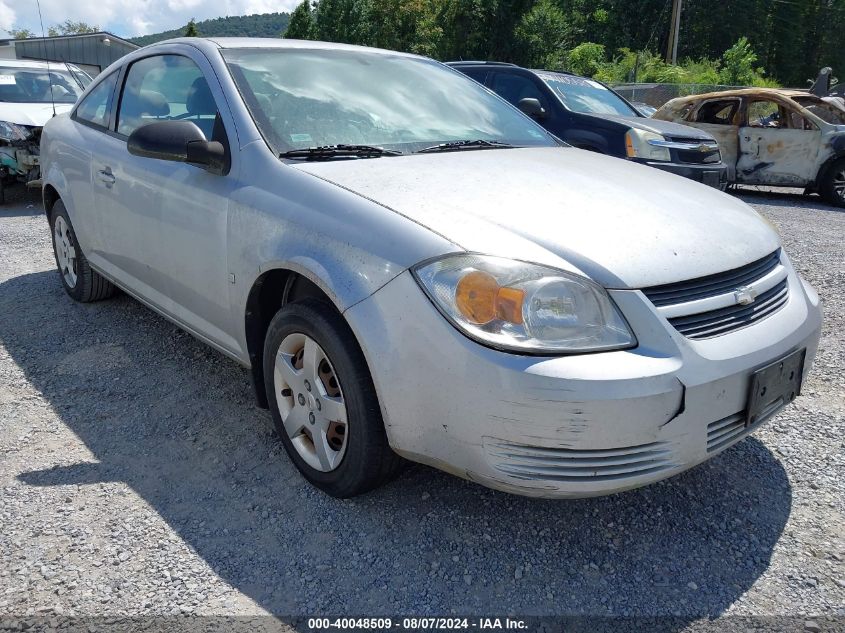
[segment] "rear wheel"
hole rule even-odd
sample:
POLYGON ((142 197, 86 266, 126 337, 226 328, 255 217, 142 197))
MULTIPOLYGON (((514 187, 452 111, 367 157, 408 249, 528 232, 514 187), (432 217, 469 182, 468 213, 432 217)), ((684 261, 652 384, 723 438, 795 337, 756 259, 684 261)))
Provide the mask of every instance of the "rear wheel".
POLYGON ((50 212, 50 223, 54 253, 58 271, 64 288, 68 295, 77 301, 85 303, 105 299, 114 295, 116 291, 115 286, 91 268, 79 245, 72 225, 63 202, 59 200, 53 206, 50 212))
POLYGON ((343 498, 364 493, 388 481, 400 468, 402 461, 389 447, 373 383, 363 355, 345 321, 332 307, 318 300, 310 299, 284 306, 272 320, 265 340, 264 357, 265 387, 275 425, 290 458, 309 482, 332 496, 343 498))
POLYGON ((828 169, 820 184, 819 192, 826 201, 836 206, 845 207, 845 157, 833 163, 828 169))

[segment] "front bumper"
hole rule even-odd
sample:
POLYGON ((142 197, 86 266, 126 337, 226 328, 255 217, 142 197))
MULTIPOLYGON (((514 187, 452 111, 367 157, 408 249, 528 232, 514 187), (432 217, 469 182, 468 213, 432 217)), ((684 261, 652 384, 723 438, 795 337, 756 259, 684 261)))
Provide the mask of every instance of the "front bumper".
POLYGON ((644 161, 633 159, 637 162, 671 173, 684 177, 703 184, 717 188, 724 191, 728 185, 727 172, 727 167, 723 162, 715 163, 685 163, 654 161, 644 161))
POLYGON ((821 327, 819 299, 789 267, 789 303, 767 319, 733 333, 703 341, 688 340, 671 327, 639 290, 610 291, 639 338, 637 349, 562 357, 519 356, 485 348, 462 335, 440 315, 407 271, 345 313, 365 353, 378 392, 390 445, 401 455, 499 490, 525 495, 562 498, 592 496, 618 492, 669 477, 706 460, 749 433, 742 420, 752 371, 797 349, 806 348, 805 377, 815 355, 821 327))

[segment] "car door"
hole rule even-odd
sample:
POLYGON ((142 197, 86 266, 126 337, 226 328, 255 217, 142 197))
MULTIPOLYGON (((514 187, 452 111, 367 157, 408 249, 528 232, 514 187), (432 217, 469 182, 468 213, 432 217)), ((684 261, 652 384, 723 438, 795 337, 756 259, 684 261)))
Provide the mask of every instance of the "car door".
POLYGON ((732 182, 736 180, 736 166, 739 155, 739 135, 741 115, 741 99, 737 97, 705 100, 692 109, 683 122, 709 133, 715 137, 718 142, 723 161, 727 167, 727 179, 732 182))
POLYGON ((140 296, 200 336, 230 351, 236 351, 238 346, 234 338, 228 299, 227 238, 229 195, 233 174, 215 175, 197 166, 132 155, 127 150, 127 138, 138 128, 152 121, 169 120, 192 120, 210 140, 218 140, 228 147, 238 147, 236 142, 229 143, 225 120, 231 121, 229 113, 217 104, 226 105, 214 72, 203 56, 169 53, 148 56, 135 61, 126 70, 116 116, 113 146, 100 157, 97 171, 103 180, 99 199, 113 216, 110 222, 116 244, 114 262, 129 287, 140 296))
POLYGON ((736 181, 749 184, 806 186, 814 179, 816 172, 816 161, 820 147, 821 133, 816 125, 803 117, 798 110, 778 101, 764 98, 748 100, 744 124, 739 131, 739 153, 736 170, 736 181))

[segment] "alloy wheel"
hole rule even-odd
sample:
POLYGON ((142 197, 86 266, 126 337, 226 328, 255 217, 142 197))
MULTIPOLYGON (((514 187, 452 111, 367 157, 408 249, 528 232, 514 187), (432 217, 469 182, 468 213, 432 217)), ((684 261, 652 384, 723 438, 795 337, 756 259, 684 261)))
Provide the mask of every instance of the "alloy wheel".
POLYGON ((845 201, 845 169, 843 169, 833 176, 833 189, 835 193, 839 199, 845 201))
POLYGON ((285 432, 299 455, 310 467, 322 472, 332 472, 340 465, 346 450, 348 440, 347 410, 341 387, 333 366, 325 352, 315 340, 302 333, 291 333, 283 339, 276 355, 274 369, 274 384, 277 401, 285 432))
POLYGON ((78 279, 76 250, 73 238, 70 232, 70 228, 68 224, 62 216, 57 215, 54 224, 54 248, 59 270, 63 277, 65 282, 69 288, 75 288, 78 279))

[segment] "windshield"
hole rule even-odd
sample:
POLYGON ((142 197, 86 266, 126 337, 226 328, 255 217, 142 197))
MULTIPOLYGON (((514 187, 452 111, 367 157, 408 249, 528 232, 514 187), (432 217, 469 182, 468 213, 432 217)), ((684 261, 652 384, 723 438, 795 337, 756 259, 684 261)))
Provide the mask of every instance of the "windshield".
POLYGON ((51 64, 49 75, 46 68, 20 68, 0 66, 0 102, 25 103, 51 103, 51 82, 52 84, 52 100, 56 103, 75 103, 83 90, 78 81, 61 64, 57 67, 51 64))
POLYGON ((600 83, 583 77, 551 73, 537 73, 540 77, 558 97, 566 108, 574 112, 592 114, 607 114, 633 117, 641 116, 613 91, 600 83))
POLYGON ((463 140, 487 140, 519 146, 553 146, 557 144, 541 127, 469 78, 438 63, 426 59, 366 51, 294 49, 228 49, 223 55, 254 119, 268 143, 279 153, 295 149, 343 144, 373 145, 404 152, 413 152, 435 144, 463 140))
POLYGON ((793 100, 817 116, 825 122, 836 125, 845 125, 845 110, 837 108, 836 106, 819 98, 809 96, 807 97, 793 97, 793 100))

